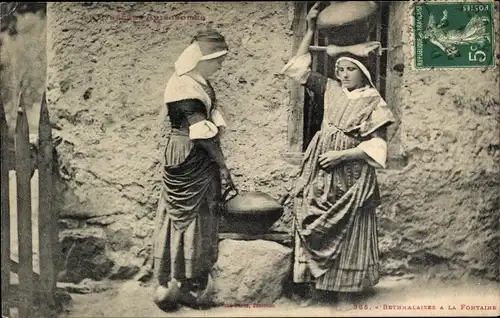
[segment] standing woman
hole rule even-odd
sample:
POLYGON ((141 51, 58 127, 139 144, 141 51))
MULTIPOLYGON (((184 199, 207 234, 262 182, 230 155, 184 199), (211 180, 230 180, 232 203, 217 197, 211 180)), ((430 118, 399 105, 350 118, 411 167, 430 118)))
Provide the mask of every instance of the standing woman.
POLYGON ((216 105, 215 93, 208 79, 220 68, 228 50, 224 37, 215 30, 205 30, 197 34, 175 63, 175 71, 168 82, 165 90, 164 99, 171 125, 171 130, 164 153, 163 184, 156 220, 154 254, 155 277, 157 285, 155 303, 164 310, 175 309, 180 304, 195 305, 206 288, 210 270, 217 258, 218 230, 222 190, 234 188, 219 142, 220 129, 226 125, 216 105))
POLYGON ((315 297, 329 295, 324 291, 335 292, 344 301, 354 300, 354 294, 378 283, 379 277, 379 257, 376 211, 380 198, 375 169, 385 168, 387 152, 386 137, 386 127, 394 122, 393 114, 374 86, 369 72, 359 57, 352 52, 369 51, 374 42, 348 47, 330 47, 326 52, 331 55, 342 52, 335 64, 335 80, 310 70, 311 56, 308 50, 313 37, 318 10, 316 4, 307 15, 308 30, 296 54, 284 68, 283 72, 313 92, 321 101, 314 113, 323 115, 321 130, 316 133, 306 150, 295 192, 299 202, 295 212, 295 244, 294 283, 315 283, 315 297))

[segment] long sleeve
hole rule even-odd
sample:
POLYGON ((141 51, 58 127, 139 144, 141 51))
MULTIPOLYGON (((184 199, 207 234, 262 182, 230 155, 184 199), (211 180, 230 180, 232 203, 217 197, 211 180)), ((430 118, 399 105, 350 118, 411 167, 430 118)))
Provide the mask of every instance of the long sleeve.
POLYGON ((169 117, 173 127, 189 126, 189 136, 191 140, 200 139, 205 139, 212 138, 218 134, 218 127, 208 118, 206 108, 202 101, 195 99, 185 99, 167 104, 169 117))
POLYGON ((200 100, 194 99, 182 100, 184 101, 175 102, 175 105, 170 105, 169 115, 171 116, 171 120, 175 120, 177 123, 186 121, 189 128, 189 138, 196 144, 204 148, 207 152, 217 163, 222 168, 226 166, 224 156, 217 140, 219 130, 216 125, 211 121, 208 118, 205 106, 200 100))
POLYGON ((283 74, 291 78, 295 81, 311 91, 317 96, 321 96, 322 97, 326 89, 326 86, 328 79, 326 76, 318 72, 312 71, 310 67, 312 61, 310 52, 306 54, 292 57, 288 63, 283 67, 282 74, 283 74))
POLYGON ((369 157, 367 163, 377 168, 386 168, 387 154, 387 143, 385 139, 386 131, 385 126, 373 132, 370 136, 371 138, 360 143, 356 148, 360 149, 369 157))
POLYGON ((220 145, 217 139, 218 131, 218 127, 206 118, 205 114, 199 113, 190 114, 187 118, 189 123, 189 133, 190 139, 192 139, 194 143, 204 148, 207 152, 217 163, 220 168, 225 168, 226 166, 224 156, 220 147, 220 145))
POLYGON ((307 52, 307 54, 292 57, 286 65, 282 68, 282 74, 284 74, 291 78, 297 82, 303 85, 305 84, 312 71, 310 67, 312 61, 311 54, 307 52))

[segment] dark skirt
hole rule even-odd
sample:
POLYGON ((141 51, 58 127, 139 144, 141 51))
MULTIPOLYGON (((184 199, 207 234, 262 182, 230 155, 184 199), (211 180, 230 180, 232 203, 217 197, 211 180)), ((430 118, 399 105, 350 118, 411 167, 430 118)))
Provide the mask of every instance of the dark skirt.
POLYGON ((221 196, 219 168, 206 152, 191 141, 186 133, 174 130, 169 138, 165 151, 165 164, 163 172, 163 182, 161 195, 157 211, 154 247, 154 259, 155 276, 159 285, 167 286, 168 282, 173 278, 182 283, 189 283, 195 285, 205 285, 211 268, 217 259, 218 233, 220 214, 220 200, 221 196))

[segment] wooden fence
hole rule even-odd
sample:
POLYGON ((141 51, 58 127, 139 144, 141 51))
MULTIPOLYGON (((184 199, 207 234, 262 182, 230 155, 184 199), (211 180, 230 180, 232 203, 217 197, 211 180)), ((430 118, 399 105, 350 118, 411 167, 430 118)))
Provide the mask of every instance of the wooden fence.
POLYGON ((0 98, 0 142, 1 164, 1 248, 2 256, 1 281, 2 303, 2 317, 11 317, 11 309, 17 308, 19 318, 44 317, 55 317, 56 272, 54 258, 54 248, 58 239, 57 220, 52 206, 53 184, 52 176, 53 154, 52 136, 46 99, 46 93, 44 92, 41 102, 39 123, 37 161, 34 167, 30 151, 29 129, 26 108, 23 102, 22 94, 19 95, 15 134, 15 161, 17 196, 17 224, 11 224, 11 214, 9 198, 9 166, 8 129, 4 107, 0 98), (38 211, 34 211, 38 216, 39 274, 35 273, 33 262, 33 249, 31 185, 32 172, 35 167, 38 167, 39 185, 39 206, 38 211), (11 229, 17 225, 18 256, 18 263, 11 259, 11 229), (11 281, 11 272, 18 272, 18 285, 11 281))

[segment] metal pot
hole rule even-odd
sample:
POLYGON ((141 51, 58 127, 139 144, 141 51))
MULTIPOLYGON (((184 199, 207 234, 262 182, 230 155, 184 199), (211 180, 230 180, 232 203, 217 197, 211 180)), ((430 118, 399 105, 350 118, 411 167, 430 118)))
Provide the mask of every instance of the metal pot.
POLYGON ((228 231, 237 233, 254 234, 260 234, 268 232, 270 227, 281 217, 284 211, 283 206, 267 194, 260 192, 243 192, 236 195, 225 203, 225 209, 224 218, 228 231))

